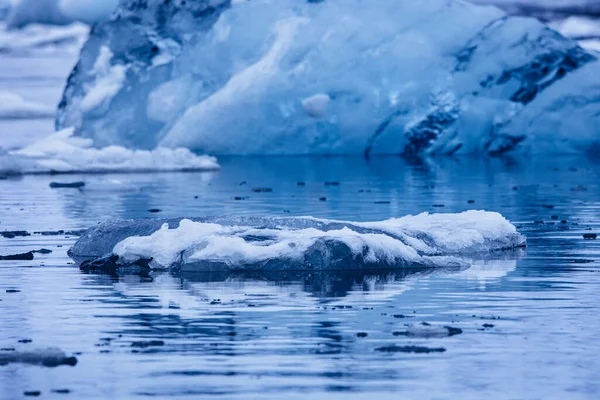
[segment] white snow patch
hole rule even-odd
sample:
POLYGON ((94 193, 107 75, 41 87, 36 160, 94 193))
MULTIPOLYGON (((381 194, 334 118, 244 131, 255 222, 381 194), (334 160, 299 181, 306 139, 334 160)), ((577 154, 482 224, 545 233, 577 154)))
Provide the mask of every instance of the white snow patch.
POLYGON ((58 172, 65 173, 140 172, 161 171, 218 170, 219 166, 215 158, 202 155, 196 155, 187 149, 179 148, 175 149, 157 148, 153 150, 133 150, 118 146, 112 146, 101 148, 93 148, 93 140, 73 136, 74 130, 70 128, 58 132, 44 139, 22 149, 10 152, 7 156, 0 156, 0 172, 25 174, 58 172))
MULTIPOLYGON (((325 241, 345 245, 354 257, 362 257, 366 264, 396 265, 415 264, 432 266, 469 265, 464 259, 448 256, 477 252, 486 252, 517 247, 525 243, 524 237, 517 233, 516 228, 498 213, 479 211, 469 211, 461 214, 423 214, 373 223, 353 223, 354 229, 348 226, 332 230, 320 230, 315 228, 295 229, 288 228, 266 229, 247 226, 225 226, 215 223, 195 222, 186 219, 182 220, 177 228, 169 229, 168 224, 149 236, 136 236, 127 238, 116 245, 112 251, 125 263, 132 263, 142 259, 151 259, 151 267, 164 268, 199 262, 219 263, 231 268, 244 268, 274 260, 293 263, 305 262, 314 246, 325 241), (358 232, 360 227, 380 230, 375 232, 358 232), (259 237, 263 240, 248 239, 259 237)), ((328 246, 328 250, 319 254, 323 257, 336 258, 335 247, 328 246)))
POLYGON ((93 86, 88 92, 81 102, 81 108, 82 112, 88 112, 104 104, 109 104, 112 99, 121 89, 125 80, 128 67, 121 65, 111 65, 111 61, 113 54, 108 47, 103 46, 100 51, 91 73, 96 76, 96 80, 93 86))

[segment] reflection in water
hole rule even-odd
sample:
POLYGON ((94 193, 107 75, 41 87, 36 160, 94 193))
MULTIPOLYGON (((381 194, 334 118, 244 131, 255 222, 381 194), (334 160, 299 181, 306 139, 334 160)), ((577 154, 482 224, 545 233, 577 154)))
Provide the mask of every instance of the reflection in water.
POLYGON ((111 398, 174 397, 234 399, 281 399, 446 398, 449 394, 466 399, 492 398, 597 399, 600 389, 596 374, 600 369, 600 328, 598 321, 600 286, 600 240, 583 240, 583 233, 600 232, 600 180, 596 161, 563 157, 542 161, 444 159, 415 164, 393 157, 369 160, 341 158, 223 159, 223 170, 215 174, 176 174, 81 176, 69 178, 88 182, 84 190, 51 190, 47 184, 56 177, 31 176, 0 182, 0 229, 48 230, 85 228, 106 219, 148 217, 148 208, 162 209, 161 217, 221 215, 302 215, 351 220, 379 220, 418 212, 458 212, 473 208, 499 212, 508 217, 529 240, 526 252, 492 255, 464 270, 415 269, 371 272, 158 274, 110 276, 81 273, 65 255, 74 238, 33 236, 0 240, 0 252, 48 248, 54 252, 23 263, 0 263, 0 348, 26 350, 59 346, 68 356, 77 352, 78 366, 47 369, 15 365, 0 367, 0 399, 21 398, 25 390, 40 390, 45 398, 56 389, 69 389, 76 398, 111 398), (403 335, 406 325, 422 323, 460 328, 464 333, 448 337, 420 338, 403 335), (377 352, 384 346, 416 346, 447 349, 444 353, 414 354, 377 352), (253 187, 272 187, 271 193, 254 193, 253 187))

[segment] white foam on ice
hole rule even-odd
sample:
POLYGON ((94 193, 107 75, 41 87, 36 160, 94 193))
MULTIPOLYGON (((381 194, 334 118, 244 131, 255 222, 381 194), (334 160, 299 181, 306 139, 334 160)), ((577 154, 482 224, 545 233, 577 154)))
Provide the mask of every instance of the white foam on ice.
MULTIPOLYGON (((259 268, 269 261, 308 264, 316 249, 320 258, 343 259, 347 254, 336 255, 337 244, 346 247, 354 260, 359 259, 366 265, 400 266, 410 264, 431 266, 466 265, 465 259, 449 257, 455 255, 478 253, 518 247, 525 243, 524 237, 517 233, 516 228, 498 213, 479 211, 470 211, 460 214, 423 214, 373 223, 355 223, 337 229, 325 230, 314 228, 291 228, 269 229, 238 225, 224 226, 216 223, 196 222, 186 219, 182 220, 177 228, 170 229, 168 224, 164 224, 159 230, 148 236, 133 236, 120 241, 112 251, 124 264, 151 259, 151 266, 155 268, 165 268, 197 263, 216 263, 232 269, 259 268), (369 230, 361 232, 361 228, 369 230)), ((337 223, 333 221, 317 220, 322 222, 337 223)))
POLYGON ((55 109, 51 107, 31 101, 27 101, 18 95, 10 92, 0 91, 0 119, 23 119, 46 118, 53 118, 55 115, 55 109))
POLYGON ((197 155, 186 149, 179 148, 175 149, 157 148, 153 150, 133 150, 118 146, 112 146, 101 148, 94 148, 92 140, 74 136, 73 129, 65 129, 33 144, 0 157, 0 172, 25 174, 58 172, 65 173, 139 172, 162 171, 198 171, 219 169, 216 159, 212 157, 201 155, 197 155))

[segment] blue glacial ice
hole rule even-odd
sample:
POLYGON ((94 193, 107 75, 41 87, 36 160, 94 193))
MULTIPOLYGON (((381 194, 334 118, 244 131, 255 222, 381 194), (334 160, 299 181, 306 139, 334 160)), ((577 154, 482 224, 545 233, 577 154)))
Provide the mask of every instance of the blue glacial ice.
POLYGON ((178 0, 122 1, 110 20, 96 25, 67 84, 57 115, 56 128, 74 127, 77 135, 92 138, 96 146, 119 145, 134 148, 183 147, 209 154, 445 154, 526 152, 531 153, 566 153, 597 152, 600 147, 600 65, 596 56, 534 19, 508 16, 495 7, 481 6, 457 0, 398 0, 280 1, 178 0))
POLYGON ((479 211, 469 211, 459 214, 423 214, 377 222, 354 222, 301 218, 221 217, 165 220, 161 219, 112 221, 97 225, 84 233, 70 251, 70 255, 86 269, 109 269, 121 266, 135 265, 157 269, 170 269, 192 271, 290 270, 362 269, 421 267, 469 267, 473 258, 485 256, 494 251, 516 249, 525 245, 525 239, 514 226, 498 213, 479 211))

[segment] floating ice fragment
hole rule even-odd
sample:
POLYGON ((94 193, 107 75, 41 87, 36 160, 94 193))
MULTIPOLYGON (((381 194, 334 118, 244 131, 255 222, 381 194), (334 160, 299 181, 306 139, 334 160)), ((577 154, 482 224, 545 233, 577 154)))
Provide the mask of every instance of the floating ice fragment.
POLYGON ((105 258, 107 263, 126 265, 135 264, 159 269, 170 268, 201 271, 228 270, 311 270, 399 268, 414 266, 440 267, 449 266, 469 267, 471 259, 493 251, 518 248, 525 245, 525 238, 500 214, 481 211, 470 211, 460 214, 423 214, 379 222, 364 223, 302 218, 264 218, 232 217, 162 220, 133 220, 109 222, 93 227, 84 234, 70 251, 70 255, 77 260, 105 258))
POLYGON ((73 129, 65 129, 22 149, 11 152, 7 155, 0 155, 0 174, 30 174, 58 172, 62 173, 139 172, 164 171, 208 171, 220 169, 215 158, 202 155, 197 155, 186 149, 157 148, 153 150, 133 150, 118 146, 110 146, 102 148, 94 148, 91 140, 73 136, 73 129))
POLYGON ((25 100, 20 96, 10 92, 0 91, 0 119, 23 119, 46 118, 54 118, 55 114, 55 109, 35 102, 25 100))

